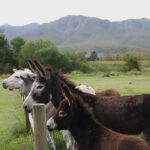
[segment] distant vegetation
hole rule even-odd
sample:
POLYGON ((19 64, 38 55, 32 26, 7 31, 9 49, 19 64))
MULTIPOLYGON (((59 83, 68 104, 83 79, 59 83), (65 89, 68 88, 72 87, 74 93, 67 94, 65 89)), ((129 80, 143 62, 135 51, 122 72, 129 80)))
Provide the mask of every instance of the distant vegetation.
POLYGON ((125 63, 124 67, 125 71, 130 71, 134 69, 136 69, 138 71, 142 70, 141 69, 140 63, 137 57, 131 54, 126 54, 124 58, 125 63))
POLYGON ((0 57, 1 55, 0 64, 0 73, 5 73, 9 72, 13 69, 11 68, 27 67, 27 61, 30 59, 34 59, 38 60, 44 64, 48 64, 52 66, 54 69, 61 70, 64 72, 70 72, 74 70, 79 70, 83 72, 87 72, 89 69, 88 64, 87 66, 86 61, 83 57, 84 53, 80 52, 79 53, 65 52, 60 52, 54 43, 53 43, 49 40, 40 40, 30 41, 26 41, 21 37, 16 37, 11 40, 9 44, 8 40, 5 38, 4 34, 0 34, 0 57))
POLYGON ((88 53, 84 51, 77 51, 73 52, 69 51, 63 51, 58 49, 54 43, 49 40, 26 40, 21 37, 17 37, 13 38, 10 42, 8 41, 3 33, 1 33, 0 36, 0 57, 1 55, 0 64, 0 73, 6 73, 11 72, 12 68, 28 67, 26 62, 30 59, 34 59, 38 60, 42 63, 51 65, 54 69, 63 71, 64 73, 71 72, 77 70, 78 70, 85 73, 90 72, 107 72, 108 70, 113 71, 129 71, 134 69, 138 71, 142 70, 142 66, 140 65, 140 61, 142 60, 146 60, 150 62, 150 56, 146 53, 128 53, 117 55, 111 54, 109 53, 106 55, 101 56, 98 52, 94 51, 92 51, 88 53), (120 65, 119 66, 119 62, 117 64, 116 62, 117 66, 114 70, 115 65, 113 66, 112 67, 113 62, 109 64, 110 66, 103 64, 102 66, 102 61, 106 61, 104 60, 112 61, 120 61, 124 62, 120 65))

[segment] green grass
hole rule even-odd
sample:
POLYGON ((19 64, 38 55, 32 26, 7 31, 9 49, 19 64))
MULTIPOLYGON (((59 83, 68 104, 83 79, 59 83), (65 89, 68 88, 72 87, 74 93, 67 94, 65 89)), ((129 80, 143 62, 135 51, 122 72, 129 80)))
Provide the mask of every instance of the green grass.
MULTIPOLYGON (((121 60, 122 61, 115 60, 117 61, 113 60, 114 61, 109 60, 111 61, 92 61, 88 62, 88 64, 90 67, 91 69, 92 67, 92 71, 97 72, 108 72, 115 71, 119 71, 119 72, 124 70, 123 67, 124 69, 123 65, 124 67, 125 62, 121 60)), ((150 71, 150 61, 146 60, 141 60, 140 63, 142 71, 150 71)))
MULTIPOLYGON (((9 92, 11 91, 5 90, 1 87, 0 90, 0 119, 1 117, 0 126, 0 150, 29 150, 33 149, 32 146, 33 141, 31 135, 31 134, 26 133, 25 128, 24 118, 22 106, 22 100, 17 91, 9 92)), ((0 79, 0 85, 2 80, 3 79, 0 79)))
POLYGON ((126 73, 126 74, 121 73, 116 76, 106 77, 102 77, 103 75, 102 73, 84 74, 71 74, 67 76, 76 82, 76 83, 89 85, 93 87, 95 90, 100 89, 113 88, 117 90, 123 95, 131 94, 135 94, 150 93, 150 73, 140 73, 139 74, 140 75, 135 75, 139 73, 137 73, 137 72, 130 73, 126 73))
MULTIPOLYGON (((17 90, 11 91, 6 90, 1 87, 0 90, 0 150, 33 150, 33 138, 32 133, 26 133, 25 126, 24 116, 22 106, 22 100, 20 96, 19 95, 17 90)), ((74 80, 77 83, 90 85, 91 86, 95 89, 99 89, 114 88, 119 91, 122 95, 135 94, 150 93, 150 73, 144 73, 134 72, 135 71, 127 73, 126 74, 120 73, 119 72, 117 76, 106 77, 102 77, 103 73, 96 73, 86 74, 78 73, 74 73, 67 75, 70 79, 74 80)), ((59 132, 55 132, 55 137, 57 145, 57 149, 61 150, 65 150, 65 145, 62 140, 62 137, 59 132)), ((1 85, 2 78, 0 78, 0 83, 1 85)))

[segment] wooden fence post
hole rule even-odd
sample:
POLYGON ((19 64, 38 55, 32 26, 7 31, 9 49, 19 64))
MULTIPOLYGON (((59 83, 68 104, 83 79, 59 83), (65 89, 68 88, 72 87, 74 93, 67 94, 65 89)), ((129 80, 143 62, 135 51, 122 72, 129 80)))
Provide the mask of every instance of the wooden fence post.
POLYGON ((34 127, 34 150, 48 150, 48 144, 46 138, 46 117, 44 104, 34 104, 33 107, 33 111, 34 127))

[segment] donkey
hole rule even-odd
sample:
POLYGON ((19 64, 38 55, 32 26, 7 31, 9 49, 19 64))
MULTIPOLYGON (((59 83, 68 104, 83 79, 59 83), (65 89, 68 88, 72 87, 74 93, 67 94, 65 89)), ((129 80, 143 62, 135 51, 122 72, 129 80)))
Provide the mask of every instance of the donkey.
MULTIPOLYGON (((13 74, 2 82, 2 84, 3 88, 11 90, 15 89, 19 89, 19 92, 22 97, 23 97, 23 102, 24 100, 28 94, 30 90, 36 76, 36 74, 35 74, 30 70, 26 68, 23 70, 15 70, 13 74)), ((66 145, 67 149, 70 150, 74 150, 76 149, 75 142, 70 132, 66 130, 62 131, 62 132, 66 145)), ((52 117, 56 111, 56 110, 52 103, 50 102, 45 105, 46 109, 46 118, 48 121, 48 118, 52 117)), ((28 119, 28 114, 29 113, 25 112, 26 120, 26 127, 28 130, 30 126, 29 117, 28 119)), ((81 85, 81 89, 80 86, 78 87, 81 91, 82 90, 82 86, 81 85)), ((51 136, 52 143, 54 143, 54 141, 51 136)), ((87 89, 88 91, 86 92, 91 92, 91 91, 87 89)), ((54 144, 53 145, 54 147, 54 144)))
MULTIPOLYGON (((11 90, 15 89, 19 89, 19 92, 22 97, 23 97, 23 102, 25 98, 28 94, 31 88, 33 82, 36 76, 35 74, 31 72, 32 71, 26 68, 23 70, 13 70, 14 72, 11 76, 4 80, 2 83, 3 88, 11 90)), ((29 117, 27 112, 25 112, 26 126, 27 131, 29 130, 30 126, 29 117)))
POLYGON ((62 84, 62 90, 64 97, 64 98, 60 103, 58 107, 57 111, 54 116, 47 121, 47 126, 50 131, 55 130, 59 130, 66 129, 70 130, 71 133, 77 142, 78 150, 131 150, 150 150, 150 149, 146 142, 142 139, 136 136, 126 135, 121 134, 113 131, 107 128, 98 121, 97 120, 95 116, 94 109, 95 101, 90 101, 91 104, 89 108, 89 105, 85 99, 82 99, 82 97, 77 95, 74 95, 65 84, 62 84))
POLYGON ((94 89, 92 87, 85 85, 79 85, 74 88, 81 90, 83 92, 88 93, 95 95, 96 94, 94 89), (90 91, 91 92, 89 92, 89 91, 90 91))
POLYGON ((80 85, 76 86, 76 89, 78 89, 82 91, 83 92, 88 93, 99 96, 120 96, 120 94, 117 90, 110 88, 111 89, 100 90, 100 89, 95 91, 92 87, 85 85, 80 85))
POLYGON ((116 90, 111 88, 109 89, 105 90, 107 89, 103 90, 96 90, 95 95, 100 96, 120 96, 120 93, 116 90))
POLYGON ((15 89, 19 89, 19 92, 22 97, 25 98, 28 94, 30 90, 34 80, 36 76, 36 74, 35 74, 30 70, 26 68, 23 70, 15 70, 13 74, 2 82, 2 84, 3 88, 11 90, 15 89))
POLYGON ((50 68, 44 68, 39 62, 35 61, 29 61, 30 68, 32 68, 32 72, 33 71, 37 73, 37 77, 34 82, 33 84, 30 92, 23 104, 26 110, 30 112, 31 110, 32 112, 32 102, 34 101, 38 103, 47 103, 51 100, 55 107, 57 108, 62 100, 63 96, 61 92, 61 87, 60 85, 62 81, 68 86, 73 94, 77 94, 79 95, 84 99, 89 101, 89 107, 91 104, 90 102, 94 101, 93 111, 97 119, 107 127, 111 129, 121 133, 132 134, 138 134, 143 133, 145 139, 149 142, 150 138, 150 109, 149 111, 150 105, 150 95, 148 94, 139 95, 131 96, 120 96, 106 97, 91 95, 93 94, 84 93, 80 90, 75 89, 76 85, 76 84, 71 81, 62 75, 62 74, 55 72, 50 68))

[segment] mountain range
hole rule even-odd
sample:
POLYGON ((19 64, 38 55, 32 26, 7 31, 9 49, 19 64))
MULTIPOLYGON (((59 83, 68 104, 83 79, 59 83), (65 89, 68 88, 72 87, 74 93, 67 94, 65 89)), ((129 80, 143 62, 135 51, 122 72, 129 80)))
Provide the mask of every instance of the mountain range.
POLYGON ((122 21, 113 21, 105 20, 93 17, 81 16, 74 16, 70 15, 59 19, 55 21, 47 23, 40 24, 36 23, 32 23, 27 25, 21 26, 2 25, 0 27, 4 32, 4 33, 9 40, 17 36, 20 36, 27 40, 45 39, 49 39, 53 41, 60 49, 71 50, 84 50, 91 51, 89 50, 102 51, 119 51, 123 52, 129 50, 135 50, 150 51, 150 19, 143 18, 141 19, 130 19, 122 21))

